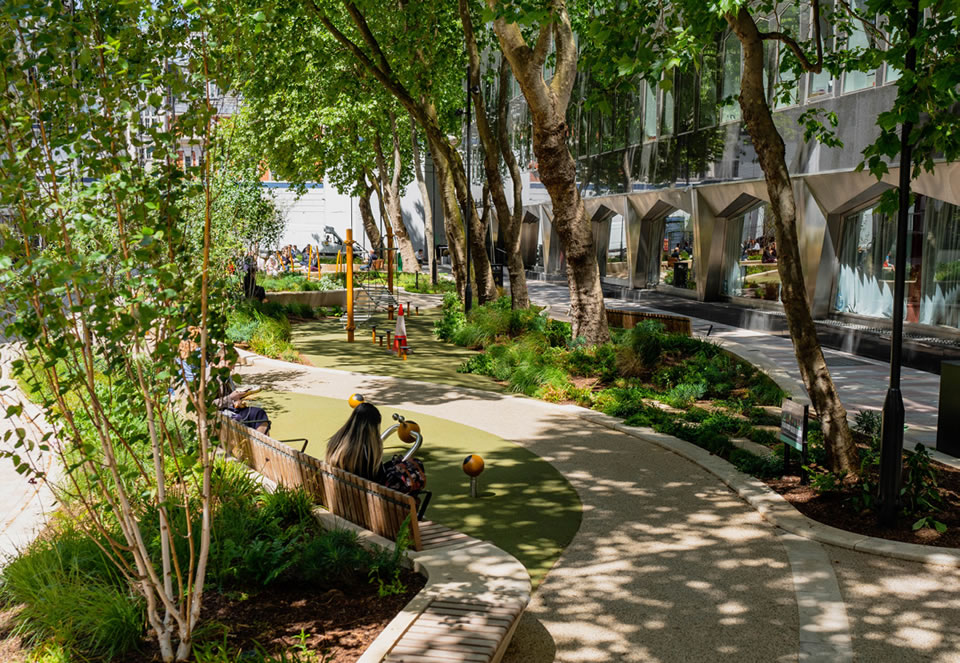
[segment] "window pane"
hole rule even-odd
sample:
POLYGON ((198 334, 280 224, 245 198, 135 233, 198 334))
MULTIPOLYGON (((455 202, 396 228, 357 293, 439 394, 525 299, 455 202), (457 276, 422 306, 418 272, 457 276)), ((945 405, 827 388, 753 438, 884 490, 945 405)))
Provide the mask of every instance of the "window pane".
POLYGON ((780 283, 777 262, 772 219, 767 205, 762 205, 739 217, 728 219, 724 242, 723 266, 721 292, 731 296, 745 296, 775 301, 779 301, 780 283))
POLYGON ((674 95, 672 89, 663 89, 662 94, 661 125, 661 135, 672 135, 674 132, 674 95))
MULTIPOLYGON (((778 53, 777 66, 777 84, 775 107, 779 108, 797 104, 799 100, 797 78, 793 71, 785 72, 781 68, 785 58, 789 58, 792 63, 796 58, 782 42, 777 42, 778 53)), ((780 17, 780 30, 792 36, 800 34, 800 24, 799 11, 795 5, 788 8, 780 17)))
MULTIPOLYGON (((892 316, 896 233, 896 223, 887 216, 879 213, 874 207, 844 218, 839 258, 840 268, 838 279, 836 311, 876 317, 888 318, 892 316)), ((915 242, 914 216, 911 212, 908 223, 907 268, 908 291, 911 286, 909 282, 920 270, 919 242, 915 242), (913 257, 914 248, 918 249, 915 261, 913 257)))
MULTIPOLYGON (((848 71, 844 73, 843 93, 851 92, 874 86, 876 81, 876 70, 871 70, 866 72, 856 71, 848 71)), ((847 39, 847 49, 862 49, 870 46, 870 41, 862 25, 856 21, 852 21, 853 30, 847 39)), ((866 0, 854 0, 857 10, 865 10, 866 0)))
POLYGON ((654 140, 657 135, 657 98, 655 86, 647 81, 644 87, 645 100, 644 109, 644 140, 649 141, 654 140))
MULTIPOLYGON (((954 328, 960 328, 960 207, 936 199, 924 198, 923 230, 918 240, 923 242, 922 268, 917 278, 922 288, 919 310, 919 322, 934 325, 944 325, 954 328)), ((915 300, 914 293, 907 287, 908 310, 915 300)))
POLYGON ((629 116, 629 133, 628 144, 632 145, 641 143, 644 139, 643 134, 643 101, 646 84, 641 81, 638 86, 632 97, 632 107, 629 116))
POLYGON ((718 87, 719 55, 715 46, 709 46, 703 56, 700 80, 700 98, 699 127, 704 128, 716 125, 718 117, 718 87))
POLYGON ((676 79, 677 133, 680 134, 692 131, 695 127, 695 89, 696 79, 694 74, 691 70, 690 72, 677 72, 676 79))
POLYGON ((721 95, 722 100, 730 99, 730 103, 724 105, 721 110, 721 123, 740 120, 740 110, 738 102, 733 97, 739 96, 740 88, 741 64, 741 45, 735 34, 730 34, 724 41, 723 69, 721 95))
MULTIPOLYGON (((826 94, 831 94, 833 91, 833 81, 832 74, 824 69, 821 73, 810 74, 809 81, 808 97, 813 97, 826 94)), ((834 43, 832 29, 832 24, 824 17, 827 15, 832 3, 828 2, 823 2, 821 8, 820 24, 824 50, 825 55, 831 51, 834 43)), ((809 36, 813 40, 812 13, 811 11, 811 24, 809 36)))

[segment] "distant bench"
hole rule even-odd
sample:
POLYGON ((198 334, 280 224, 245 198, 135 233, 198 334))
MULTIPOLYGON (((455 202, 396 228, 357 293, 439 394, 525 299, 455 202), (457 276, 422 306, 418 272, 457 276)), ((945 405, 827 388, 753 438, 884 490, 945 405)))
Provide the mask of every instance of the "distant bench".
POLYGON ((634 328, 639 323, 645 320, 654 320, 662 324, 665 332, 692 336, 692 326, 690 318, 686 317, 638 311, 630 311, 606 308, 607 320, 609 326, 627 329, 634 328))

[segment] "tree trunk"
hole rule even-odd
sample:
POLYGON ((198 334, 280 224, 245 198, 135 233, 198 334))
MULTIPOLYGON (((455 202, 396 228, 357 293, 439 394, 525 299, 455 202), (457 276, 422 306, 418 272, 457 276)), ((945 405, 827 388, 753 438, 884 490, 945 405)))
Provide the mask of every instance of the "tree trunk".
MULTIPOLYGON (((486 228, 476 210, 475 205, 469 205, 468 212, 471 216, 471 256, 473 271, 473 277, 477 287, 475 293, 480 304, 495 300, 498 296, 493 280, 492 269, 486 251, 485 239, 486 235, 486 228)), ((452 149, 447 159, 453 164, 451 171, 460 210, 467 206, 467 194, 469 187, 460 153, 452 149)))
POLYGON ((510 145, 507 129, 507 101, 509 78, 509 63, 502 57, 499 69, 499 86, 497 120, 497 137, 500 151, 510 173, 513 192, 513 209, 508 221, 498 219, 507 259, 511 290, 512 309, 528 308, 530 304, 523 261, 521 253, 521 235, 523 215, 522 196, 522 175, 514 153, 510 145))
POLYGON ((359 192, 358 197, 358 205, 363 227, 372 248, 376 248, 381 244, 382 240, 373 212, 370 197, 374 188, 372 185, 368 184, 365 177, 361 177, 358 181, 359 192))
POLYGON ((424 266, 427 273, 432 274, 432 265, 434 258, 434 232, 432 202, 425 182, 417 132, 416 120, 411 116, 411 140, 415 174, 421 196, 424 215, 424 266))
POLYGON ((781 279, 781 298, 802 379, 821 422, 826 448, 828 465, 832 471, 859 472, 858 455, 847 421, 847 413, 840 399, 823 356, 807 300, 798 240, 795 199, 785 158, 784 143, 774 123, 767 100, 763 77, 763 43, 753 18, 747 9, 742 8, 735 14, 727 14, 726 19, 742 44, 744 65, 739 102, 745 122, 766 181, 774 220, 778 255, 778 269, 781 279))
POLYGON ((464 298, 467 275, 465 265, 463 228, 461 224, 461 217, 452 176, 442 149, 430 141, 437 178, 441 186, 444 215, 444 225, 448 249, 451 257, 452 269, 460 298, 464 298))
POLYGON ((402 257, 405 272, 409 261, 413 262, 412 271, 419 271, 412 245, 403 222, 402 211, 399 196, 399 184, 398 147, 395 143, 394 164, 393 174, 388 172, 379 134, 374 136, 375 153, 379 174, 380 188, 383 193, 387 216, 387 222, 391 225, 395 237, 398 254, 402 257))
MULTIPOLYGON (((553 224, 567 260, 567 274, 570 293, 570 313, 573 337, 583 337, 591 345, 610 341, 592 229, 576 184, 575 163, 566 144, 566 112, 576 74, 577 53, 569 17, 561 1, 551 5, 552 16, 542 21, 535 48, 528 47, 518 25, 498 17, 493 23, 504 55, 507 59, 525 97, 533 119, 533 147, 540 179, 550 195, 554 217, 553 224), (543 70, 552 34, 556 37, 556 69, 549 85, 544 81, 543 70)), ((498 0, 487 0, 488 6, 496 11, 498 0)))
MULTIPOLYGON (((475 111, 477 131, 484 149, 484 169, 487 182, 487 187, 495 208, 500 233, 518 241, 504 242, 509 257, 511 251, 519 252, 519 228, 514 228, 514 216, 522 213, 515 196, 515 212, 511 213, 506 197, 503 179, 500 169, 500 159, 501 149, 487 114, 485 101, 483 97, 480 77, 481 69, 479 50, 473 30, 467 0, 459 0, 459 10, 465 34, 470 64, 470 75, 471 97, 475 111)), ((521 271, 517 276, 512 270, 510 275, 511 289, 511 302, 513 308, 525 308, 529 306, 525 278, 525 272, 521 271), (514 290, 515 282, 518 289, 514 290)), ((505 102, 503 116, 499 121, 505 132, 505 102)), ((505 91, 501 89, 500 98, 505 98, 505 91)), ((513 189, 518 192, 516 180, 513 189)), ((484 221, 485 232, 488 221, 484 221)))
POLYGON ((398 241, 399 253, 403 261, 403 272, 415 273, 421 270, 407 229, 403 218, 400 185, 402 170, 402 156, 394 112, 387 113, 390 121, 393 156, 393 167, 390 184, 390 197, 393 209, 391 216, 395 236, 398 241))

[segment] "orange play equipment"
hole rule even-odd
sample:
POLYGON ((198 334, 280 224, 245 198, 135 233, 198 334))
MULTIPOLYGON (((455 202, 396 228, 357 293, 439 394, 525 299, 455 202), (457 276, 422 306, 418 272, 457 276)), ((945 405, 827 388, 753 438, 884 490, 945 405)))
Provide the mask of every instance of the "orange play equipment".
POLYGON ((470 477, 470 496, 474 498, 478 497, 478 490, 477 479, 484 469, 484 461, 478 454, 470 454, 464 460, 462 465, 464 473, 470 477))

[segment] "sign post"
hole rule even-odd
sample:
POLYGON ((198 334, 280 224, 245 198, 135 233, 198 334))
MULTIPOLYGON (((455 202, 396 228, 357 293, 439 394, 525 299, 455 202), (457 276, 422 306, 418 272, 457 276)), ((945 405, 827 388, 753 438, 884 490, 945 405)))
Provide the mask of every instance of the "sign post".
POLYGON ((805 485, 809 482, 805 468, 808 462, 807 455, 807 437, 809 410, 809 405, 801 405, 791 400, 785 399, 782 404, 782 416, 780 432, 780 439, 784 444, 783 454, 784 458, 784 472, 789 471, 790 455, 790 448, 797 450, 800 454, 801 472, 800 470, 801 484, 805 485))

